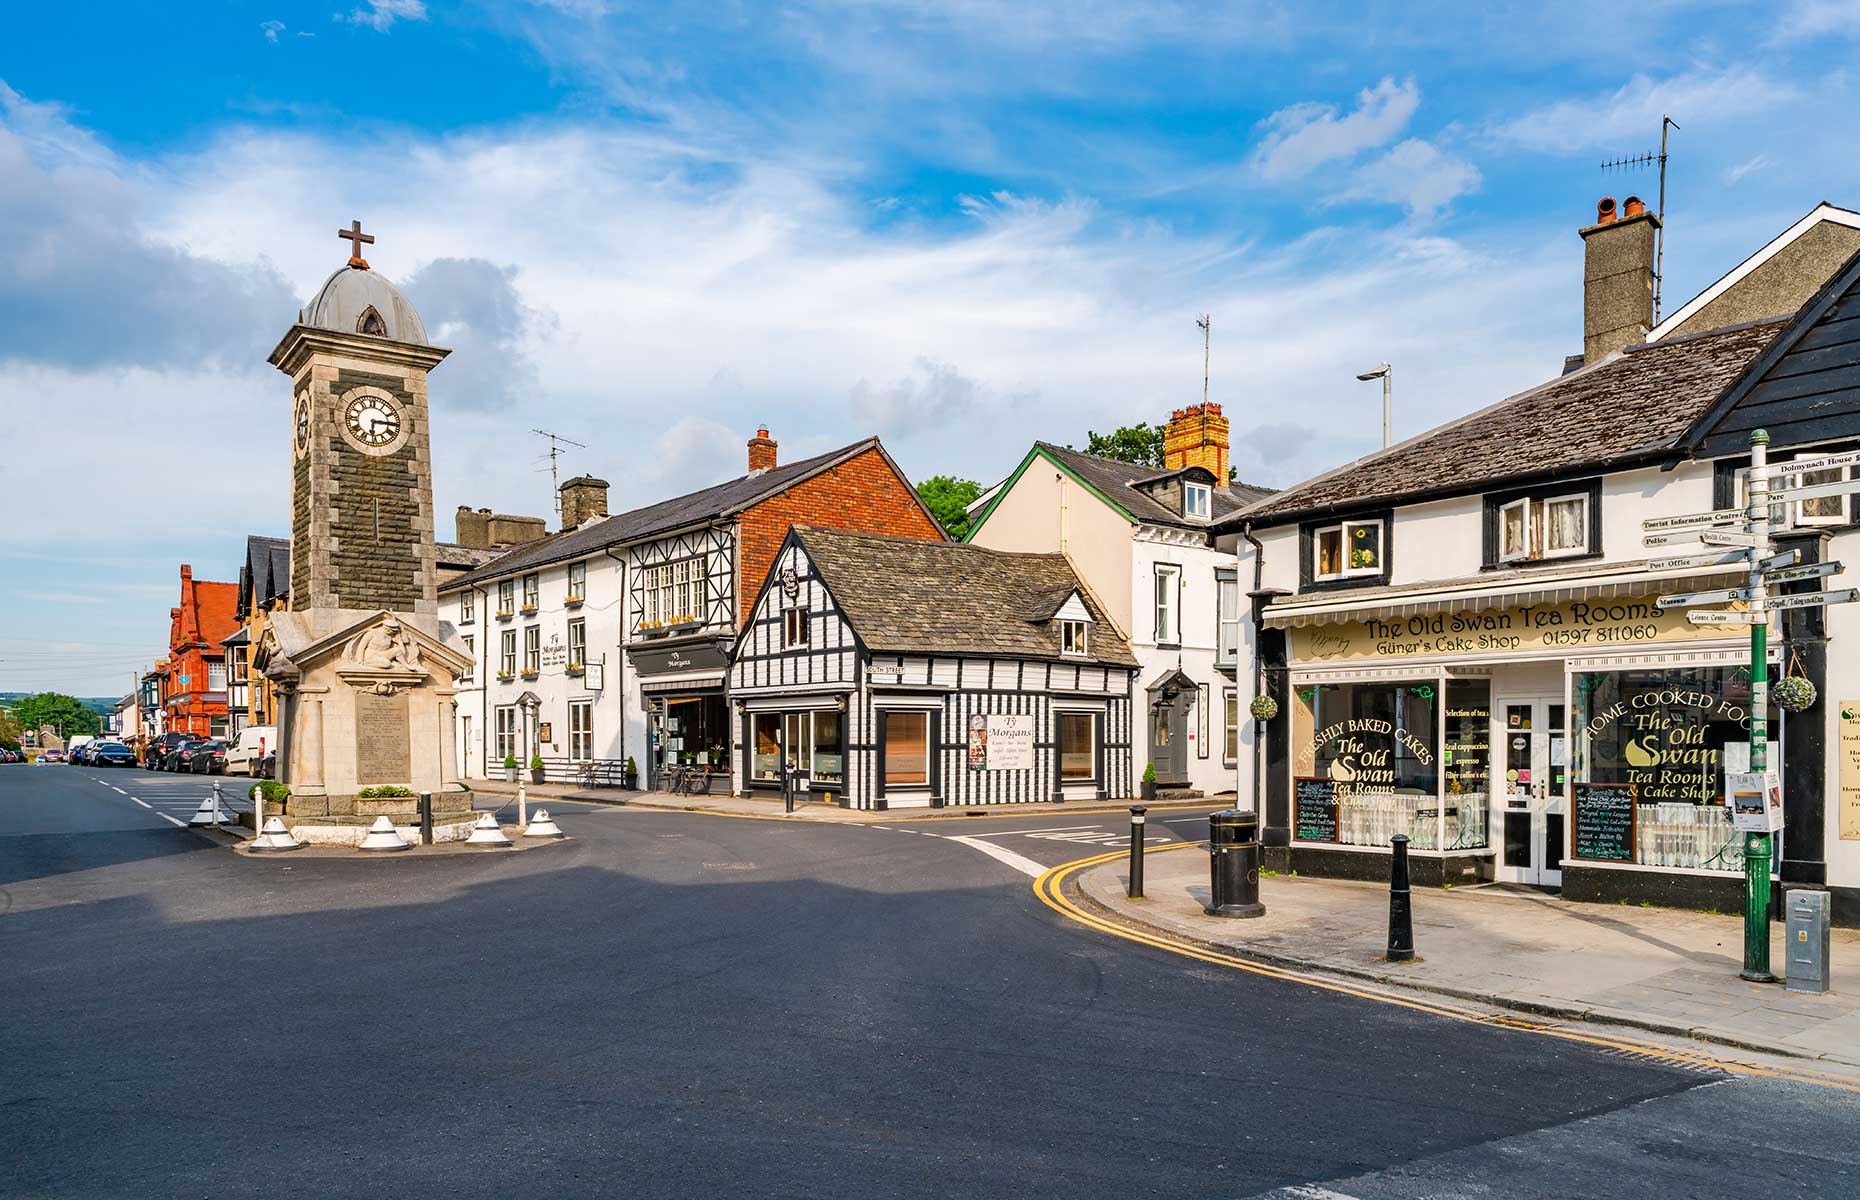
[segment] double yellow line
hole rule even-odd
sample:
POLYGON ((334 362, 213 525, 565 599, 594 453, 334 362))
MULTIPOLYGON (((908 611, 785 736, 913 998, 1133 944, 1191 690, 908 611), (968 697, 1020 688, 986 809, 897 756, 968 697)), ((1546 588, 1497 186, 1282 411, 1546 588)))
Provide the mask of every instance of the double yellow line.
MULTIPOLYGON (((1860 1094, 1860 1083, 1846 1077, 1791 1066, 1750 1063, 1661 1044, 1571 1030, 1525 1017, 1481 1012, 1443 1002, 1415 999, 1221 953, 1197 944, 1109 920, 1084 909, 1064 893, 1065 880, 1084 870, 1126 857, 1121 850, 1055 866, 1033 882, 1034 891, 1044 904, 1067 918, 1096 931, 1192 959, 1308 987, 1460 1021, 1648 1056, 1687 1066, 1720 1070, 1733 1074, 1781 1079, 1860 1094)), ((1185 842, 1148 850, 1149 854, 1199 847, 1199 843, 1185 842)))

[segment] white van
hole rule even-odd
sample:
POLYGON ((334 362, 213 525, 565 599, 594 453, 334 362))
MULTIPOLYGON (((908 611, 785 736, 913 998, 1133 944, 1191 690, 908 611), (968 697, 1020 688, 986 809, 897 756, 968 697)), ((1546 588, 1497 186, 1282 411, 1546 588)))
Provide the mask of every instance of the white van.
POLYGON ((274 726, 249 726, 240 730, 235 740, 227 746, 225 769, 227 774, 253 775, 257 761, 267 753, 276 751, 277 745, 277 732, 274 726))

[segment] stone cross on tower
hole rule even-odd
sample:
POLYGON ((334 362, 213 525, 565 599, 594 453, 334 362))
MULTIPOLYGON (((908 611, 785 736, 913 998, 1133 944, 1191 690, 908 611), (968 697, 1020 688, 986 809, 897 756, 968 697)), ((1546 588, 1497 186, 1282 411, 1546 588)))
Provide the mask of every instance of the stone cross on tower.
POLYGON ((353 220, 350 229, 337 231, 339 238, 351 241, 352 245, 351 255, 348 264, 351 268, 368 269, 368 263, 361 257, 361 247, 365 244, 373 244, 376 240, 374 236, 362 233, 359 220, 353 220))

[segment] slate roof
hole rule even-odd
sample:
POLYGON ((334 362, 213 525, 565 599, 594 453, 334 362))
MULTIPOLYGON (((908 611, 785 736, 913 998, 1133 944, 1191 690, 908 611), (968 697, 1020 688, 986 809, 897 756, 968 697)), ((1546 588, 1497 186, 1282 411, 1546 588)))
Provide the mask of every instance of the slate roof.
POLYGON ((750 474, 707 488, 519 545, 483 567, 442 583, 441 590, 445 591, 601 551, 609 547, 640 541, 741 511, 816 474, 879 445, 878 437, 869 437, 851 445, 758 474, 750 474))
POLYGON ((875 652, 963 654, 1137 666, 1128 646, 1091 599, 1062 554, 1007 553, 961 543, 925 541, 797 526, 792 531, 847 620, 867 647, 875 652), (1028 619, 1055 594, 1077 590, 1094 617, 1088 656, 1062 656, 1058 624, 1028 619))
POLYGON ((1629 348, 1415 437, 1267 497, 1222 523, 1230 528, 1241 520, 1275 522, 1309 514, 1366 509, 1376 505, 1486 489, 1493 485, 1657 459, 1670 454, 1695 421, 1777 333, 1785 321, 1779 318, 1629 348))
MULTIPOLYGON (((1148 523, 1186 528, 1206 528, 1209 523, 1187 520, 1135 485, 1164 479, 1181 472, 1097 457, 1070 448, 1037 441, 1036 446, 1139 520, 1148 523)), ((1232 486, 1216 486, 1213 490, 1212 519, 1216 521, 1271 494, 1271 490, 1242 483, 1232 486)))
POLYGON ((487 564, 509 551, 509 547, 496 547, 484 548, 464 546, 456 543, 437 542, 435 546, 436 566, 442 569, 466 570, 487 564))
POLYGON ((241 610, 290 594, 290 543, 288 539, 249 534, 247 541, 245 576, 241 581, 242 590, 249 584, 250 594, 242 594, 239 601, 241 610))

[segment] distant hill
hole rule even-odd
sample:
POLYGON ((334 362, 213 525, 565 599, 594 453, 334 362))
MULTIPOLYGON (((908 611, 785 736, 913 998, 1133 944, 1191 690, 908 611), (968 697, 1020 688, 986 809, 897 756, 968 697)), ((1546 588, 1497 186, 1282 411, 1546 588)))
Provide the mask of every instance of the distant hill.
MULTIPOLYGON (((120 697, 75 697, 81 703, 99 713, 106 715, 112 712, 120 697)), ((0 692, 0 706, 6 706, 38 693, 16 692, 0 692)))

